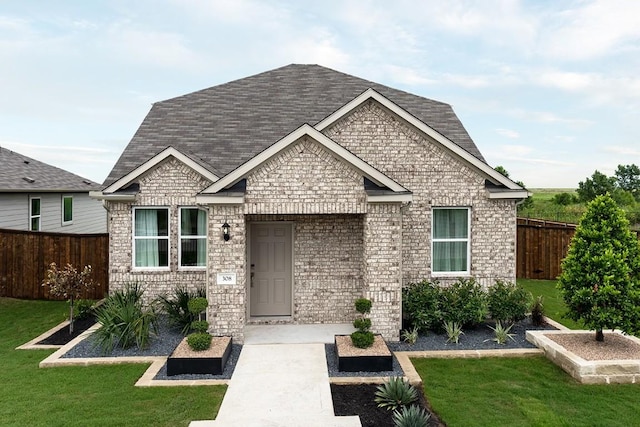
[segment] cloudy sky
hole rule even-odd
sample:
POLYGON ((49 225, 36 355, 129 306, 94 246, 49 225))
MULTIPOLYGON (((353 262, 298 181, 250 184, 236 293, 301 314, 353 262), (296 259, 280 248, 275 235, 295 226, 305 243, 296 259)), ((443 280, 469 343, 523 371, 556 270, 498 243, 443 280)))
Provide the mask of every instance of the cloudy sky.
POLYGON ((451 104, 491 166, 501 165, 530 188, 547 187, 573 188, 597 169, 611 175, 618 164, 640 163, 640 0, 418 0, 326 0, 318 1, 198 0, 0 1, 0 145, 102 183, 153 103, 292 63, 314 63, 451 104))

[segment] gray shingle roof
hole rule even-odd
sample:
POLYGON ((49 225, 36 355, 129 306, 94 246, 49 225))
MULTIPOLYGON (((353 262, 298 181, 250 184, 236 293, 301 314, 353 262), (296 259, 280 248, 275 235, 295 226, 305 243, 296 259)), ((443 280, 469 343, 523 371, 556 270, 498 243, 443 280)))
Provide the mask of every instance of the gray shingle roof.
POLYGON ((315 125, 369 88, 374 89, 481 160, 484 159, 450 105, 418 96, 317 65, 302 65, 294 64, 164 101, 155 103, 103 184, 108 186, 169 146, 198 159, 220 177, 227 174, 266 148, 305 123, 315 125))
POLYGON ((4 148, 0 147, 0 192, 86 192, 99 189, 99 184, 64 170, 36 160, 4 148))

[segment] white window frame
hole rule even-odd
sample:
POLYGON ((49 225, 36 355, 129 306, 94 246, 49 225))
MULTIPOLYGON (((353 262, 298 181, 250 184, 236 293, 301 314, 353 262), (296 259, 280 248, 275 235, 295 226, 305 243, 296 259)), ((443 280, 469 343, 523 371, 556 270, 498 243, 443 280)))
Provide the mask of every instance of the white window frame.
POLYGON ((208 244, 206 243, 208 240, 208 210, 200 208, 196 206, 183 206, 179 207, 178 230, 178 270, 205 270, 207 266, 207 260, 208 244), (205 239, 205 264, 202 266, 182 266, 182 239, 188 240, 199 239, 205 239), (207 218, 207 223, 205 226, 205 230, 203 235, 198 235, 182 236, 182 215, 183 209, 196 210, 204 211, 207 218))
POLYGON ((142 206, 138 207, 134 207, 132 211, 132 271, 170 271, 171 261, 171 244, 170 240, 171 232, 171 213, 168 206, 142 206), (161 239, 167 241, 167 266, 136 266, 136 240, 147 240, 149 239, 161 239), (167 211, 167 236, 136 236, 135 224, 136 214, 137 210, 163 210, 167 211))
POLYGON ((29 217, 28 230, 31 231, 41 231, 42 227, 42 201, 40 197, 29 197, 29 217), (36 215, 33 214, 33 201, 38 199, 39 203, 40 212, 36 215), (32 227, 32 223, 33 219, 38 219, 38 228, 35 230, 32 227))
POLYGON ((73 223, 73 196, 71 195, 62 195, 61 217, 61 220, 62 226, 66 226, 74 224, 73 223), (71 218, 69 221, 65 221, 65 199, 70 199, 71 201, 71 218))
POLYGON ((431 268, 432 276, 441 277, 459 277, 470 276, 471 264, 471 238, 472 234, 471 219, 471 208, 463 206, 444 206, 440 207, 432 207, 431 242, 431 268), (439 242, 466 242, 466 270, 456 271, 436 271, 434 268, 434 262, 435 256, 434 245, 439 242), (435 238, 435 210, 467 210, 467 238, 435 238))

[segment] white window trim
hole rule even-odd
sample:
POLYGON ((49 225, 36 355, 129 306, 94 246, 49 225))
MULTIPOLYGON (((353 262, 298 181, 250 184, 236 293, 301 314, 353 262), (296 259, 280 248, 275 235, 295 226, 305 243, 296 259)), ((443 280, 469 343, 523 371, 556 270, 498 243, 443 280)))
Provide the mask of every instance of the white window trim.
POLYGON ((61 218, 61 222, 62 226, 66 226, 74 224, 73 223, 73 196, 71 195, 62 195, 61 218), (65 199, 71 199, 71 220, 69 221, 65 221, 65 199))
POLYGON ((41 231, 42 229, 42 201, 40 197, 29 197, 29 215, 28 230, 30 231, 41 231), (37 215, 33 215, 33 211, 32 213, 33 207, 33 200, 39 200, 40 202, 40 213, 37 215), (38 220, 38 228, 37 230, 33 230, 32 227, 32 220, 35 218, 39 219, 38 220))
POLYGON ((201 271, 206 270, 207 266, 208 254, 208 211, 199 207, 195 206, 182 206, 177 210, 179 211, 178 226, 178 271, 201 271), (206 243, 205 246, 205 266, 181 266, 182 254, 182 239, 204 239, 206 243), (186 236, 182 236, 182 231, 181 227, 182 223, 182 209, 197 209, 205 212, 207 218, 207 222, 205 231, 205 235, 186 236))
POLYGON ((140 206, 133 208, 131 222, 132 220, 132 250, 131 255, 132 271, 161 271, 163 272, 170 271, 171 263, 171 244, 170 240, 171 232, 171 211, 168 206, 140 206), (167 211, 167 215, 168 227, 166 239, 167 241, 167 257, 168 265, 160 267, 142 267, 136 266, 135 251, 135 244, 137 239, 145 240, 146 239, 156 239, 160 238, 165 239, 165 236, 140 236, 136 237, 135 232, 135 212, 138 210, 151 210, 149 209, 158 210, 163 209, 167 211))
POLYGON ((471 219, 471 207, 465 206, 440 206, 432 208, 431 223, 431 272, 433 277, 465 277, 470 276, 471 266, 471 238, 472 234, 471 219), (455 271, 451 272, 443 271, 435 271, 433 266, 434 262, 434 242, 467 242, 467 267, 465 271, 455 271), (438 239, 434 238, 434 220, 435 216, 432 211, 444 209, 450 210, 455 209, 459 210, 463 209, 467 210, 467 218, 468 234, 467 238, 456 238, 438 239))

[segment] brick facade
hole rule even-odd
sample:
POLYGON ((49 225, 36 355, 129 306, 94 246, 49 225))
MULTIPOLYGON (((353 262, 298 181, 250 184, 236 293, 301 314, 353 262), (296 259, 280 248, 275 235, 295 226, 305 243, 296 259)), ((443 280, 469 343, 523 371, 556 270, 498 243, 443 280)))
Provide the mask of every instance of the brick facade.
POLYGON ((499 279, 515 281, 515 200, 489 200, 484 177, 374 102, 369 102, 324 131, 326 135, 413 193, 413 203, 368 203, 361 173, 309 137, 300 139, 247 175, 244 205, 208 205, 208 263, 205 271, 182 271, 178 268, 177 251, 179 206, 195 206, 195 196, 211 183, 177 160, 167 160, 139 179, 140 190, 134 203, 108 203, 111 240, 110 287, 117 290, 125 283, 137 281, 146 287, 150 297, 170 290, 180 284, 193 287, 207 284, 209 304, 208 316, 213 334, 232 335, 238 341, 243 341, 243 327, 249 321, 247 276, 248 231, 251 223, 265 221, 290 221, 293 225, 293 298, 292 323, 349 323, 355 316, 353 301, 360 296, 371 297, 373 329, 391 340, 398 340, 401 323, 401 286, 410 282, 433 278, 431 272, 431 213, 433 207, 469 207, 471 211, 471 275, 487 286, 499 279), (170 268, 166 271, 135 271, 132 267, 132 206, 165 206, 170 208, 170 268), (236 273, 236 285, 216 285, 216 274, 226 272, 236 273), (220 227, 225 221, 231 225, 231 240, 223 241, 220 227))

